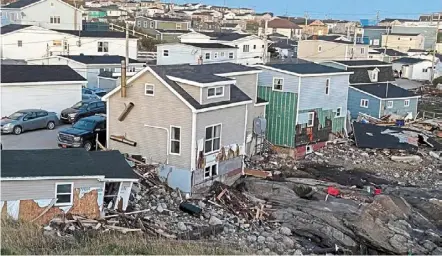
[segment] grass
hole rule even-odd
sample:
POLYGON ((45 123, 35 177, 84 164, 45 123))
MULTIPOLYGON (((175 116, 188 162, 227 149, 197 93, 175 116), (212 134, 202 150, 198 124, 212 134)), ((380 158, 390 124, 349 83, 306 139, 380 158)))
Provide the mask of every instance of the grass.
POLYGON ((129 255, 144 254, 191 255, 207 255, 211 254, 220 255, 247 253, 244 251, 238 251, 233 249, 234 247, 221 244, 206 242, 161 240, 149 238, 141 234, 131 233, 125 234, 110 232, 78 232, 72 237, 67 238, 54 236, 43 235, 43 231, 41 227, 30 223, 20 222, 15 222, 8 220, 1 220, 1 255, 49 254, 66 255, 116 255, 131 254, 129 255))

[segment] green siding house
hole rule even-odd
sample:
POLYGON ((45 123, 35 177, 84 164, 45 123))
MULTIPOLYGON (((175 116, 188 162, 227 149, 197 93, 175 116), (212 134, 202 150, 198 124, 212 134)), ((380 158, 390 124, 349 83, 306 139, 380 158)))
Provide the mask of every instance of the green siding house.
POLYGON ((147 17, 140 16, 136 17, 135 26, 147 34, 152 36, 159 40, 167 42, 179 42, 179 36, 186 33, 190 32, 191 25, 189 21, 184 20, 175 18, 155 17, 147 17))

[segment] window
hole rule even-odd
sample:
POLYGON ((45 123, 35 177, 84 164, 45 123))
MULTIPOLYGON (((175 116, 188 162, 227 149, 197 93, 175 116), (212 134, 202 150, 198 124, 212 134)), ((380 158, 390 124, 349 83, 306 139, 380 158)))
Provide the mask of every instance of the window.
POLYGON ((313 112, 309 112, 308 115, 307 127, 313 127, 314 125, 314 119, 315 113, 313 112))
POLYGON ((370 77, 372 82, 377 82, 378 80, 378 74, 379 70, 376 68, 375 70, 371 71, 371 77, 370 77))
POLYGON ((400 37, 398 37, 398 40, 400 40, 400 37))
POLYGON ((393 108, 393 101, 387 101, 387 108, 393 108))
POLYGON ((108 42, 98 42, 98 52, 109 52, 108 46, 108 42))
POLYGON ((205 153, 210 153, 216 151, 220 149, 221 126, 221 124, 220 123, 219 125, 217 125, 206 127, 205 136, 205 153))
POLYGON ((53 40, 53 46, 61 46, 62 45, 62 41, 60 40, 53 40))
POLYGON ((137 26, 140 27, 141 27, 141 21, 139 21, 141 20, 137 21, 137 26))
POLYGON ((368 108, 369 102, 369 100, 367 99, 361 99, 360 106, 361 107, 368 108))
POLYGON ((336 113, 336 117, 341 117, 341 113, 342 109, 339 107, 338 109, 337 107, 336 113))
POLYGON ((66 52, 67 51, 69 47, 68 46, 68 42, 67 41, 63 41, 63 48, 66 52))
POLYGON ((330 79, 329 77, 326 81, 325 92, 326 95, 329 95, 330 83, 330 79))
POLYGON ((284 80, 283 78, 273 78, 273 90, 277 91, 281 91, 283 90, 283 86, 284 80))
POLYGON ((145 84, 145 95, 154 96, 154 85, 152 84, 145 84))
POLYGON ((256 45, 253 45, 253 49, 256 49, 257 48, 256 45))
POLYGON ((37 117, 44 117, 48 115, 48 112, 44 111, 39 111, 41 112, 37 112, 36 116, 37 114, 37 117))
POLYGON ((206 60, 210 60, 211 56, 211 54, 209 53, 205 53, 205 58, 206 60))
POLYGON ((149 22, 145 21, 144 20, 143 25, 146 29, 148 27, 148 23, 149 22))
POLYGON ((211 87, 213 88, 208 88, 208 96, 206 97, 211 98, 220 97, 224 96, 224 87, 211 87))
POLYGON ((128 68, 128 72, 135 72, 136 70, 137 69, 133 66, 129 66, 128 68))
POLYGON ((205 179, 208 178, 218 175, 217 164, 214 164, 210 166, 206 166, 205 168, 204 177, 205 179))
POLYGON ((425 73, 426 72, 428 72, 428 70, 429 69, 425 68, 421 71, 425 73))
POLYGON ((181 135, 180 133, 181 129, 182 128, 178 127, 171 126, 170 139, 170 153, 179 155, 180 153, 180 143, 181 135))
POLYGON ((153 28, 155 27, 155 21, 151 21, 150 23, 150 27, 153 28))
POLYGON ((53 24, 60 24, 60 16, 51 16, 50 19, 50 23, 53 24))
POLYGON ((56 186, 55 196, 57 200, 55 205, 72 205, 73 203, 73 184, 71 183, 57 183, 56 186))
POLYGON ((265 46, 266 45, 262 45, 263 50, 265 46))
POLYGON ((322 52, 322 46, 320 44, 318 47, 318 52, 322 52))
POLYGON ((179 30, 183 29, 182 28, 182 27, 181 23, 177 23, 176 25, 176 29, 179 30))
POLYGON ((365 54, 365 48, 361 48, 361 54, 365 54))
POLYGON ((243 45, 243 52, 249 52, 249 45, 243 45))
POLYGON ((214 59, 217 59, 218 57, 218 52, 215 52, 214 55, 214 59))
POLYGON ((229 59, 234 59, 234 53, 233 52, 229 52, 229 59))
POLYGON ((23 45, 22 40, 18 40, 17 42, 17 46, 20 47, 22 47, 22 43, 23 45))
POLYGON ((404 100, 404 107, 409 107, 410 105, 410 100, 404 100))
POLYGON ((163 50, 163 56, 168 57, 169 55, 169 50, 163 50))
POLYGON ((105 183, 104 202, 107 206, 108 205, 111 203, 114 207, 116 205, 117 197, 118 199, 118 194, 121 182, 107 182, 105 183))
POLYGON ((220 55, 222 57, 226 56, 225 55, 225 52, 221 52, 220 55))
POLYGON ((412 41, 412 38, 410 38, 410 41, 412 41))

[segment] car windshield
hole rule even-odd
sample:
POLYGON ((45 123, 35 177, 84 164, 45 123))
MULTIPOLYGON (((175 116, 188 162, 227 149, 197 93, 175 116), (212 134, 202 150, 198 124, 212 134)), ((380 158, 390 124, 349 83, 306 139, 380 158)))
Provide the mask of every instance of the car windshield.
POLYGON ((25 114, 26 116, 26 113, 20 112, 16 112, 14 113, 8 117, 10 119, 17 120, 24 116, 25 114))
POLYGON ((95 124, 96 123, 86 120, 79 120, 79 121, 75 123, 72 127, 77 129, 89 131, 93 131, 95 124))
POLYGON ((96 92, 95 94, 101 97, 103 97, 105 94, 106 96, 106 92, 96 92))
POLYGON ((83 101, 79 101, 81 102, 78 102, 71 107, 74 109, 78 109, 83 108, 88 105, 87 104, 87 103, 83 101))

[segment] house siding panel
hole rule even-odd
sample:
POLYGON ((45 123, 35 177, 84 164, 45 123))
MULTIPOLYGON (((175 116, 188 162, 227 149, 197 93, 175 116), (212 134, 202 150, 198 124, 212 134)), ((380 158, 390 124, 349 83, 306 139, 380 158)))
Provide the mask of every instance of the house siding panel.
POLYGON ((146 157, 148 161, 165 163, 166 159, 168 140, 166 131, 164 129, 170 130, 170 125, 181 126, 181 156, 173 155, 169 155, 169 164, 184 169, 190 169, 192 118, 191 110, 165 86, 150 73, 146 72, 129 86, 127 90, 127 98, 122 98, 118 92, 110 97, 108 118, 109 126, 108 136, 113 135, 124 135, 129 139, 137 142, 136 148, 131 146, 111 140, 109 140, 109 147, 113 149, 117 149, 124 153, 140 154, 146 157), (118 121, 119 116, 129 102, 133 102, 135 106, 123 122, 118 121), (144 83, 150 83, 155 85, 155 96, 146 96, 144 92, 144 83), (145 125, 155 126, 165 128, 163 129, 145 127, 145 125))
POLYGON ((78 180, 72 179, 74 180, 38 180, 30 181, 32 180, 22 181, 1 181, 1 201, 20 200, 26 200, 30 199, 34 200, 43 199, 50 199, 55 198, 55 184, 60 183, 73 182, 74 188, 103 188, 103 182, 101 182, 96 179, 82 179, 78 180))
POLYGON ((348 93, 348 110, 350 111, 352 119, 356 119, 358 116, 359 112, 367 114, 376 118, 380 117, 379 116, 379 108, 380 100, 376 98, 356 90, 350 87, 348 93), (369 101, 368 108, 361 107, 360 104, 361 99, 368 99, 369 101))
POLYGON ((404 103, 405 99, 401 99, 393 100, 393 108, 386 108, 388 99, 384 100, 382 100, 381 107, 381 116, 390 114, 394 114, 404 116, 408 113, 411 112, 413 116, 413 118, 415 117, 417 113, 418 99, 416 98, 410 98, 410 105, 407 107, 404 106, 404 103))
POLYGON ((193 54, 191 53, 199 48, 191 47, 193 46, 175 44, 173 45, 157 45, 157 65, 161 65, 184 64, 196 64, 199 56, 198 54, 193 54), (163 56, 164 49, 169 51, 169 56, 163 56))
MULTIPOLYGON (((208 98, 208 89, 209 87, 202 88, 202 104, 207 104, 230 100, 230 85, 226 85, 228 86, 221 86, 224 87, 224 95, 221 97, 212 98, 208 98)), ((216 87, 218 87, 217 85, 216 87)), ((199 100, 198 98, 197 100, 199 100)))
POLYGON ((283 91, 284 92, 288 92, 297 93, 298 91, 299 82, 299 78, 293 75, 290 75, 275 71, 264 69, 263 68, 263 72, 259 74, 258 78, 258 82, 259 86, 264 86, 272 88, 273 86, 273 78, 275 77, 280 78, 284 78, 283 91))

